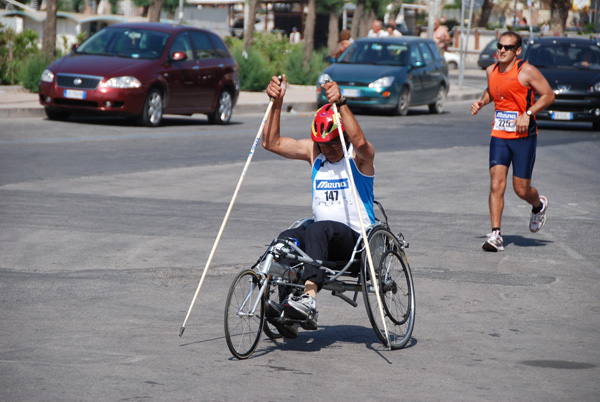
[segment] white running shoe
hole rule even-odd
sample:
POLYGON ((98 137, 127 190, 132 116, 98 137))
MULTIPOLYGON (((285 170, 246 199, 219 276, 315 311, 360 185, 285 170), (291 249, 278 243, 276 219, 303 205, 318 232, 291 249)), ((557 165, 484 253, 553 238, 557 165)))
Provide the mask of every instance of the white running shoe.
POLYGON ((494 232, 487 234, 487 240, 484 244, 483 242, 482 248, 486 251, 495 252, 504 250, 503 243, 503 239, 500 235, 500 234, 494 231, 494 232))
POLYGON ((294 319, 307 320, 301 324, 302 328, 308 330, 315 330, 318 328, 317 321, 318 313, 316 309, 316 299, 306 293, 300 296, 292 296, 283 301, 283 305, 285 316, 294 319))
POLYGON ((540 196, 540 200, 543 205, 541 210, 537 213, 531 213, 530 222, 529 226, 531 232, 538 232, 544 226, 546 219, 546 212, 549 205, 549 199, 545 196, 540 196))

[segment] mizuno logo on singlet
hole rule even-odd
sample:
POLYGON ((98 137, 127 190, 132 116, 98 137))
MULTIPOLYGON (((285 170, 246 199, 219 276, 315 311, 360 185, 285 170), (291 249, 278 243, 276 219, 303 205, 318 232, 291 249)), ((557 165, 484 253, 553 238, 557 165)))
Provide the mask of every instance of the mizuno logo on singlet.
POLYGON ((330 180, 316 180, 316 189, 319 190, 326 190, 345 189, 349 188, 349 181, 346 177, 346 179, 330 180))

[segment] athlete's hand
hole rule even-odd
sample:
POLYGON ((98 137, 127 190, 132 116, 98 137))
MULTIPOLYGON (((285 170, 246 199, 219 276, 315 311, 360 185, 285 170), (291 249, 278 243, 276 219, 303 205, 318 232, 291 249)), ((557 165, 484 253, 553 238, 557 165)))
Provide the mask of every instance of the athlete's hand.
POLYGON ((281 102, 285 94, 287 86, 287 80, 285 74, 281 76, 281 80, 278 76, 273 76, 270 82, 267 87, 266 92, 269 97, 277 101, 281 102))
POLYGON ((337 83, 333 81, 331 81, 321 85, 321 89, 322 87, 326 92, 325 94, 327 98, 329 103, 334 103, 341 99, 341 92, 337 83))
POLYGON ((518 133, 522 133, 527 132, 529 126, 530 118, 526 113, 523 113, 520 115, 513 121, 516 125, 516 129, 518 133))
POLYGON ((478 100, 471 105, 471 111, 472 115, 476 115, 477 113, 485 104, 482 100, 478 100))

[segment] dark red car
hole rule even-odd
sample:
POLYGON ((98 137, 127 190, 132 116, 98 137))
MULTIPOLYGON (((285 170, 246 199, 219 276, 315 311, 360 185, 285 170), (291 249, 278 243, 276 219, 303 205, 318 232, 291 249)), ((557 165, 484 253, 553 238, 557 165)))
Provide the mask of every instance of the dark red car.
POLYGON ((207 113, 210 123, 225 124, 229 122, 239 94, 239 72, 237 64, 221 38, 209 31, 189 26, 158 23, 123 23, 106 27, 89 38, 67 55, 49 65, 43 73, 39 86, 40 103, 44 106, 48 118, 55 120, 67 119, 72 112, 92 112, 110 115, 124 115, 135 116, 141 124, 154 127, 161 123, 163 114, 190 115, 194 113, 207 113))

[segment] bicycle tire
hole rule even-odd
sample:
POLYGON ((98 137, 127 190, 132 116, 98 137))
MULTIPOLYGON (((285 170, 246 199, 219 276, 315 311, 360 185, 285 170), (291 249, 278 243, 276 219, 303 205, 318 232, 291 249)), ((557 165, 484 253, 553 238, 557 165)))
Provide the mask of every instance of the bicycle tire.
MULTIPOLYGON (((280 298, 279 293, 280 289, 278 285, 275 284, 269 279, 270 282, 265 292, 265 296, 264 304, 269 300, 273 300, 278 303, 280 302, 280 298)), ((265 318, 263 330, 265 335, 271 339, 280 339, 284 337, 273 324, 269 323, 265 318)))
POLYGON ((225 335, 228 347, 233 356, 239 359, 246 359, 252 355, 258 345, 263 328, 264 320, 264 313, 263 309, 264 303, 263 295, 260 293, 261 279, 259 275, 254 271, 249 268, 240 272, 235 278, 229 289, 226 302, 224 317, 224 325, 225 335), (250 311, 257 298, 261 298, 256 311, 254 314, 250 311))
MULTIPOLYGON (((404 348, 411 338, 414 327, 415 317, 415 301, 414 286, 409 265, 405 255, 396 237, 386 227, 377 227, 369 234, 369 242, 380 293, 380 299, 384 312, 384 316, 389 338, 389 347, 393 350, 404 348)), ((388 345, 384 327, 381 317, 367 259, 364 255, 361 277, 364 301, 368 316, 375 333, 382 343, 388 345)))

